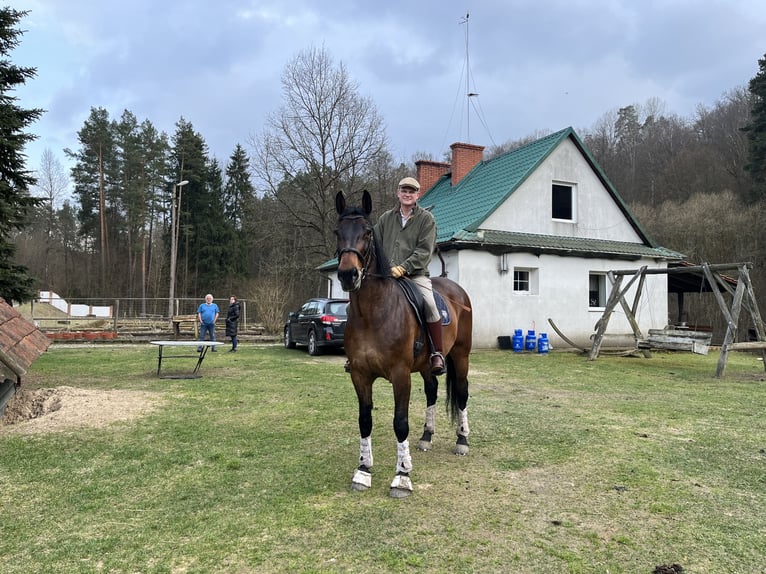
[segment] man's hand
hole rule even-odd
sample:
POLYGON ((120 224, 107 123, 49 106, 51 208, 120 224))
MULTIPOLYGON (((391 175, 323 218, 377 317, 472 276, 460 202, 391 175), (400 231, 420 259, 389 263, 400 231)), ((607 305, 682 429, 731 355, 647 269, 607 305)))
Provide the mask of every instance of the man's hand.
POLYGON ((395 278, 399 278, 406 274, 406 270, 403 266, 399 265, 400 266, 395 266, 391 268, 391 275, 395 278))

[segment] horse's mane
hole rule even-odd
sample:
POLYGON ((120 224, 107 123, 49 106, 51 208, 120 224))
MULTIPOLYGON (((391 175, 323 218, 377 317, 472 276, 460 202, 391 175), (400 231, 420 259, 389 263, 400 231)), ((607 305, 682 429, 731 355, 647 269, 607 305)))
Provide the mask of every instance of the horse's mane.
POLYGON ((375 273, 381 276, 390 276, 390 264, 387 256, 383 248, 383 245, 377 232, 373 231, 373 237, 374 247, 376 256, 375 259, 375 266, 376 268, 375 273))

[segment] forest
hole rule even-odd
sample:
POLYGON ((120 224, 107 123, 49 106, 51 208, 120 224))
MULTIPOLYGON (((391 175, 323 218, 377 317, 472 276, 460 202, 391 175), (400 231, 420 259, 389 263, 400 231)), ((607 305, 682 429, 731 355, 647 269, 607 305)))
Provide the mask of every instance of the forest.
MULTIPOLYGON (((370 99, 363 97, 344 66, 322 48, 308 48, 289 61, 282 76, 283 104, 268 117, 261 135, 246 142, 234 142, 225 166, 211 157, 204 138, 187 118, 179 118, 171 135, 157 130, 150 119, 136 117, 129 109, 116 112, 94 105, 77 135, 78 147, 62 151, 75 166, 67 173, 52 151, 46 150, 38 165, 26 165, 26 180, 16 184, 24 219, 1 229, 3 252, 15 270, 24 269, 29 278, 27 294, 49 289, 70 300, 120 298, 135 302, 129 312, 168 314, 168 292, 176 297, 200 299, 209 291, 224 299, 232 292, 251 302, 260 322, 277 331, 287 311, 324 289, 316 267, 334 256, 334 197, 338 189, 353 195, 369 189, 376 205, 391 205, 397 180, 414 172, 414 162, 422 157, 396 162, 387 141, 385 122, 370 99), (24 188, 37 200, 24 204, 24 188)), ((679 117, 655 99, 607 111, 592 127, 573 126, 645 230, 659 244, 685 254, 690 262, 752 262, 755 293, 766 294, 765 233, 760 221, 766 199, 766 55, 756 76, 725 92, 713 106, 698 105, 693 117, 679 117)), ((3 76, 2 93, 34 77, 34 69, 18 69, 7 60, 1 65, 24 73, 3 76)), ((542 132, 486 149, 486 159, 546 134, 542 132)), ((17 17, 3 19, 3 32, 17 43, 21 34, 14 27, 23 13, 10 11, 17 17)), ((26 110, 24 137, 34 137, 34 121, 42 110, 26 110)))

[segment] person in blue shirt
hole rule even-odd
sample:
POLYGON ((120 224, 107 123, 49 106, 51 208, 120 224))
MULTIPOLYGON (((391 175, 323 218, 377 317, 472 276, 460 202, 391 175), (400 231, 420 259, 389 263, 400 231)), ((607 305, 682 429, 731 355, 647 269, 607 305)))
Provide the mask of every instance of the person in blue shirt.
MULTIPOLYGON (((199 340, 204 342, 206 332, 209 333, 209 341, 215 341, 215 324, 220 313, 218 305, 214 303, 212 294, 205 295, 205 302, 200 305, 197 310, 198 318, 200 322, 200 331, 199 340)), ((215 352, 216 350, 214 345, 211 351, 215 352)), ((201 351, 201 347, 197 350, 201 351)))

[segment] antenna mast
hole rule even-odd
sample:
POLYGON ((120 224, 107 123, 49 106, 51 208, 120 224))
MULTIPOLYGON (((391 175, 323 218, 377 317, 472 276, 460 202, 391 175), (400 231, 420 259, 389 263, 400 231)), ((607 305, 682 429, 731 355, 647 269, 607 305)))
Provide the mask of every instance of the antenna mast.
POLYGON ((470 143, 470 98, 473 97, 478 96, 478 93, 470 92, 470 67, 469 44, 469 28, 468 24, 470 15, 468 11, 460 23, 465 25, 465 45, 466 77, 466 101, 467 111, 466 109, 467 117, 467 143, 470 143))

